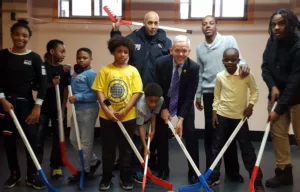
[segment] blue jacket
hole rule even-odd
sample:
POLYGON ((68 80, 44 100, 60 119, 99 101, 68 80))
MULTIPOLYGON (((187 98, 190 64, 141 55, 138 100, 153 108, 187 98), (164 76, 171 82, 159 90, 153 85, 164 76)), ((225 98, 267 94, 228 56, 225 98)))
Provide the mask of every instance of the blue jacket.
MULTIPOLYGON (((130 58, 128 63, 136 67, 139 72, 141 76, 144 88, 148 83, 151 83, 155 81, 155 60, 159 57, 169 54, 169 49, 171 46, 171 41, 166 35, 165 31, 161 29, 158 29, 157 34, 152 38, 146 35, 145 27, 143 27, 134 31, 126 37, 133 40, 135 44, 135 51, 134 55, 130 58)), ((121 35, 121 31, 111 31, 111 37, 117 35, 121 35)))

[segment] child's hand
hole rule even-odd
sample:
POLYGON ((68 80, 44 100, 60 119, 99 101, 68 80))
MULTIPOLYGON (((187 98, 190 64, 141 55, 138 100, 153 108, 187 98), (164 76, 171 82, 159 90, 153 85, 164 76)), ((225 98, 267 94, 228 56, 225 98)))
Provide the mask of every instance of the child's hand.
POLYGON ((147 140, 149 136, 150 138, 150 142, 151 142, 155 134, 155 131, 153 129, 146 137, 147 140))
POLYGON ((113 114, 115 113, 109 110, 105 112, 104 110, 106 116, 109 120, 116 121, 118 121, 118 118, 113 114))
POLYGON ((60 81, 60 76, 54 76, 56 77, 52 78, 52 81, 54 85, 59 85, 60 81))
POLYGON ((218 119, 216 111, 213 111, 213 115, 212 120, 213 128, 217 128, 216 127, 219 123, 218 124, 218 119))
POLYGON ((253 111, 253 105, 251 104, 249 104, 247 108, 244 110, 244 114, 243 115, 248 118, 252 115, 253 111))
POLYGON ((76 102, 76 95, 71 96, 69 98, 69 102, 73 104, 74 103, 76 102))
POLYGON ((124 109, 119 110, 118 112, 114 112, 115 117, 120 120, 120 121, 124 119, 125 116, 124 109))
POLYGON ((145 161, 148 154, 148 159, 150 159, 150 151, 146 148, 144 148, 144 159, 145 161))

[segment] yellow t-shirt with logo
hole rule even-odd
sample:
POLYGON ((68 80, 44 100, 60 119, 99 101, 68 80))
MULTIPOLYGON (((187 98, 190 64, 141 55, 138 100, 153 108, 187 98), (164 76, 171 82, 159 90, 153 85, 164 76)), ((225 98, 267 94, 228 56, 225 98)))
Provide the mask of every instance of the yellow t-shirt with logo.
MULTIPOLYGON (((141 78, 139 73, 135 67, 129 65, 123 68, 115 67, 112 63, 102 68, 96 77, 93 84, 92 89, 104 93, 105 98, 109 98, 112 107, 114 111, 118 111, 123 108, 127 106, 132 97, 134 93, 143 93, 143 86, 141 78)), ((123 122, 131 120, 136 118, 136 110, 134 106, 126 115, 122 121, 123 122)), ((103 111, 104 110, 100 110, 100 118, 108 119, 103 111)))

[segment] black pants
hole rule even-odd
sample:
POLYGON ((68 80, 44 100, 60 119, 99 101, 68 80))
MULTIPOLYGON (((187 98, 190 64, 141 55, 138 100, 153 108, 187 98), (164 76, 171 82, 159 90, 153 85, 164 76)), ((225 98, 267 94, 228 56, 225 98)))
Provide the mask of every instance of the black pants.
MULTIPOLYGON (((4 147, 5 151, 10 172, 12 173, 20 173, 19 164, 17 154, 17 146, 16 142, 18 135, 19 135, 14 123, 9 114, 5 113, 5 117, 2 122, 2 131, 3 135, 4 147)), ((34 100, 30 101, 23 99, 9 98, 7 99, 14 107, 14 111, 29 142, 32 148, 36 155, 38 155, 36 149, 36 141, 37 125, 28 125, 25 121, 27 117, 28 117, 32 110, 34 105, 34 100)), ((35 174, 37 170, 26 148, 27 168, 27 175, 35 174)))
MULTIPOLYGON (((100 118, 101 131, 102 151, 102 158, 103 180, 107 181, 111 181, 116 154, 116 149, 118 145, 119 151, 119 156, 120 178, 123 181, 132 181, 132 149, 117 123, 110 120, 105 120, 107 119, 100 118)), ((122 123, 131 138, 133 138, 134 131, 136 128, 136 119, 130 120, 122 123)))
MULTIPOLYGON (((214 93, 204 93, 203 96, 204 111, 205 119, 205 133, 204 142, 206 157, 206 169, 208 170, 213 162, 212 145, 213 141, 214 129, 212 126, 212 106, 214 97, 214 93)), ((239 173, 239 166, 237 150, 236 140, 233 140, 231 144, 228 148, 224 155, 224 159, 225 169, 226 175, 232 175, 238 173, 239 173)))
MULTIPOLYGON (((241 120, 239 119, 231 119, 218 115, 218 121, 219 123, 216 128, 215 131, 212 148, 213 156, 214 160, 215 159, 232 133, 241 120)), ((249 178, 250 178, 256 161, 256 156, 254 148, 252 144, 249 139, 249 129, 247 121, 246 121, 236 136, 236 139, 238 142, 241 150, 243 162, 245 167, 249 174, 249 178)), ((220 175, 220 163, 219 163, 214 170, 214 171, 216 175, 220 175)), ((260 169, 259 171, 256 180, 262 180, 262 173, 260 169)))
MULTIPOLYGON (((168 125, 164 122, 160 116, 160 114, 158 114, 156 120, 157 118, 157 126, 155 132, 155 138, 157 142, 158 167, 159 171, 169 172, 169 152, 168 131, 168 125)), ((198 139, 196 138, 194 120, 194 113, 190 114, 184 119, 183 124, 183 137, 185 141, 186 148, 189 153, 191 156, 196 166, 199 168, 199 152, 198 139)), ((189 162, 188 164, 189 170, 189 174, 193 174, 195 172, 189 162)))
POLYGON ((44 146, 45 130, 47 130, 49 124, 49 120, 51 120, 51 127, 53 135, 52 138, 52 147, 50 159, 50 167, 54 169, 58 169, 62 164, 61 158, 60 147, 59 133, 58 122, 58 118, 56 114, 54 114, 50 116, 46 114, 41 114, 40 116, 40 120, 37 133, 37 149, 39 152, 40 156, 38 157, 40 162, 42 162, 43 158, 44 146))

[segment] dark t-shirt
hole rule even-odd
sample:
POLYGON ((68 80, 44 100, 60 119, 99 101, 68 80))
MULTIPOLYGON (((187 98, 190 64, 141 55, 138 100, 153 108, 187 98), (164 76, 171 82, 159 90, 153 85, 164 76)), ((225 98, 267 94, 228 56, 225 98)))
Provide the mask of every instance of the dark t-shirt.
MULTIPOLYGON (((50 65, 52 64, 45 63, 46 70, 48 75, 48 84, 51 84, 54 76, 60 76, 60 82, 59 86, 61 103, 62 105, 63 101, 64 88, 68 86, 68 81, 70 77, 70 73, 68 72, 64 72, 63 67, 64 66, 60 64, 56 66, 50 65)), ((51 116, 57 116, 57 111, 56 96, 55 87, 50 87, 52 88, 48 88, 47 91, 44 101, 41 108, 41 112, 44 114, 51 116)))

